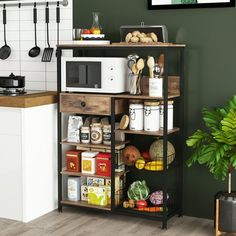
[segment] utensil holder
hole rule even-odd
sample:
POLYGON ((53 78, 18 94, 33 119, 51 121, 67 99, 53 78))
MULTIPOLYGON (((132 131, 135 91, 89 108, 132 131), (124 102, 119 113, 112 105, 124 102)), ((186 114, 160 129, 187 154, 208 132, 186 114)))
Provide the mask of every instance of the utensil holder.
POLYGON ((149 96, 158 97, 162 97, 163 95, 163 79, 161 78, 149 78, 149 96))
POLYGON ((142 78, 141 74, 138 75, 134 74, 130 74, 130 78, 129 76, 130 82, 130 87, 129 85, 130 91, 129 89, 130 93, 130 94, 135 95, 141 94, 142 93, 141 88, 141 76, 142 78))

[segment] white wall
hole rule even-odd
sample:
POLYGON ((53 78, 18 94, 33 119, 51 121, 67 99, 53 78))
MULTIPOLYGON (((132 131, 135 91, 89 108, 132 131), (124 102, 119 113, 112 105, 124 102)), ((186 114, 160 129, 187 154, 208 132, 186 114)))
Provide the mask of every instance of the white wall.
MULTIPOLYGON (((57 35, 56 30, 56 5, 49 5, 50 13, 50 22, 49 26, 50 34, 50 45, 55 48, 51 63, 40 62, 43 54, 43 49, 47 46, 46 39, 45 8, 45 6, 38 6, 37 9, 38 20, 37 29, 37 38, 38 45, 41 49, 40 55, 35 58, 28 57, 28 52, 34 45, 34 35, 33 12, 33 6, 22 6, 20 9, 12 6, 6 7, 7 13, 7 43, 11 48, 12 52, 9 58, 5 60, 0 60, 0 76, 7 76, 12 72, 16 75, 20 75, 25 76, 26 84, 26 89, 31 90, 56 90, 57 85, 56 64, 56 58, 55 54, 56 50, 56 39, 57 35)), ((73 17, 73 4, 72 0, 68 0, 69 4, 65 7, 60 5, 61 12, 60 37, 60 43, 69 43, 72 39, 73 17)), ((0 48, 4 45, 3 35, 2 6, 0 9, 0 48)))

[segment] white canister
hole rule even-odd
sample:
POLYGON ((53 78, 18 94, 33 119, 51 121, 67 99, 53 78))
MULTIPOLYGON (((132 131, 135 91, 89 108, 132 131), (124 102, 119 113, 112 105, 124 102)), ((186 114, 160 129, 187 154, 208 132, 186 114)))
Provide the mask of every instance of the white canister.
POLYGON ((68 186, 68 199, 71 201, 76 201, 80 200, 80 193, 81 181, 81 177, 68 177, 68 182, 67 180, 68 186))
POLYGON ((143 104, 137 103, 131 103, 129 106, 129 120, 130 118, 129 129, 132 130, 143 130, 143 104))
POLYGON ((160 123, 159 119, 160 115, 160 111, 159 102, 155 101, 146 101, 148 102, 144 102, 144 130, 147 131, 158 131, 160 127, 160 123))
POLYGON ((158 97, 162 97, 163 95, 163 79, 161 78, 149 78, 149 96, 158 97))
MULTIPOLYGON (((168 122, 167 120, 168 126, 167 124, 168 130, 170 129, 173 129, 173 101, 171 100, 169 101, 168 102, 168 122)), ((160 128, 163 128, 164 126, 164 106, 162 101, 162 104, 160 106, 160 128)))

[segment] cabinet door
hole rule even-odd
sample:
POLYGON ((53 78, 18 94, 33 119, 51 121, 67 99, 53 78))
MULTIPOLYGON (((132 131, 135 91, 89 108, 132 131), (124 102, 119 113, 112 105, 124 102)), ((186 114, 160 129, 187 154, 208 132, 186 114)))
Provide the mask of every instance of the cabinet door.
POLYGON ((22 170, 21 147, 21 136, 14 135, 0 134, 0 187, 1 191, 0 198, 0 218, 7 218, 20 221, 22 220, 22 170))

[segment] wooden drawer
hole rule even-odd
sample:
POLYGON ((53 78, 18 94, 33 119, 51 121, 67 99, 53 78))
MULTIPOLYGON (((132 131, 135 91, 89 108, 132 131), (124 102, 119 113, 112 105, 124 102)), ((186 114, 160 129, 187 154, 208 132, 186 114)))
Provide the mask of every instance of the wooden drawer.
MULTIPOLYGON (((60 96, 60 110, 61 112, 74 113, 84 114, 99 115, 110 115, 111 113, 111 96, 107 95, 82 94, 76 94, 62 93, 60 96)), ((116 107, 115 113, 118 114, 125 112, 126 105, 126 101, 123 99, 116 99, 116 103, 115 107, 116 107)))

